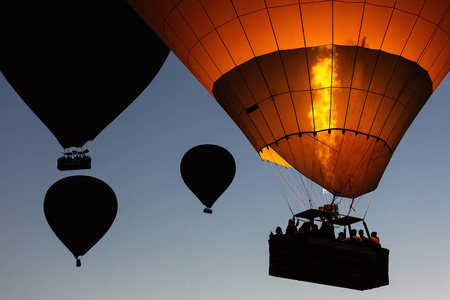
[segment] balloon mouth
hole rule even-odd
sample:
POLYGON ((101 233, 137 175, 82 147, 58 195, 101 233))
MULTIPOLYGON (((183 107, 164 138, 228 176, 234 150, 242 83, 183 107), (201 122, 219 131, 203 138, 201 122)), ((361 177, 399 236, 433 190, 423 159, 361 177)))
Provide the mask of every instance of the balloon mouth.
POLYGON ((263 148, 259 153, 262 159, 288 168, 292 167, 305 176, 335 196, 349 198, 355 198, 375 190, 382 175, 391 157, 393 151, 385 141, 380 138, 359 132, 349 130, 331 129, 330 133, 326 130, 317 132, 315 136, 311 133, 291 135, 263 148))

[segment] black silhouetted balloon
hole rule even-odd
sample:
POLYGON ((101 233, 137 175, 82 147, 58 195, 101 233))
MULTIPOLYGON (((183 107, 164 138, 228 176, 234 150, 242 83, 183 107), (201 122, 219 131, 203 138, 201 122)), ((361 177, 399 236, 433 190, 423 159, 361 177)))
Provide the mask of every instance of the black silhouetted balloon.
POLYGON ((92 140, 139 96, 157 74, 169 53, 169 49, 140 18, 124 0, 2 0, 0 7, 0 70, 11 85, 29 107, 50 130, 64 148, 81 147, 88 141, 92 140))
POLYGON ((191 148, 183 157, 180 166, 181 175, 185 183, 188 187, 206 207, 204 213, 212 213, 211 207, 221 195, 230 185, 234 178, 236 170, 235 162, 233 156, 225 149, 216 145, 206 144, 191 148))
POLYGON ((71 176, 60 180, 53 184, 47 192, 45 196, 44 205, 44 213, 48 223, 55 234, 61 241, 72 253, 77 260, 77 266, 80 266, 79 256, 83 255, 88 251, 101 239, 111 226, 117 213, 118 204, 114 191, 104 182, 96 178, 88 176, 71 176))

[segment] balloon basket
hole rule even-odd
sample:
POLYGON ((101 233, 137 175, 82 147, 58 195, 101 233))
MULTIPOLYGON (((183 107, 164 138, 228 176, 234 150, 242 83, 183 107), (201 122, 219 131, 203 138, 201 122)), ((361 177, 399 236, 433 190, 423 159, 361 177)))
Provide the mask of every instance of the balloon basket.
POLYGON ((91 158, 88 156, 84 156, 82 157, 60 157, 58 160, 57 165, 57 169, 61 171, 71 170, 90 169, 91 169, 91 158))
POLYGON ((208 214, 212 214, 213 210, 212 212, 212 209, 208 208, 205 208, 203 211, 203 212, 208 214))

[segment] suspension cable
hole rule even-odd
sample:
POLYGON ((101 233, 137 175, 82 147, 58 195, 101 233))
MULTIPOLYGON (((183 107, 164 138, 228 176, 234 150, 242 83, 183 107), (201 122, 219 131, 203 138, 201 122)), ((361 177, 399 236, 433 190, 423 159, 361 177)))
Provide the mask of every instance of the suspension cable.
POLYGON ((375 194, 375 190, 372 194, 368 204, 367 208, 363 217, 364 220, 365 218, 371 203, 374 195, 375 194))
POLYGON ((281 170, 279 165, 277 165, 277 170, 280 177, 281 178, 285 181, 284 182, 289 189, 293 197, 297 198, 297 202, 298 200, 300 201, 299 204, 304 208, 307 206, 303 201, 298 193, 296 193, 287 179, 281 170))
POLYGON ((353 205, 355 198, 352 198, 352 200, 348 211, 347 215, 350 215, 351 210, 353 209, 354 211, 353 205))
POLYGON ((281 187, 279 183, 276 179, 273 173, 274 172, 271 172, 269 167, 268 166, 269 163, 262 159, 267 169, 271 175, 279 191, 286 203, 288 207, 292 214, 293 216, 294 214, 294 213, 286 197, 284 192, 283 192, 281 187))

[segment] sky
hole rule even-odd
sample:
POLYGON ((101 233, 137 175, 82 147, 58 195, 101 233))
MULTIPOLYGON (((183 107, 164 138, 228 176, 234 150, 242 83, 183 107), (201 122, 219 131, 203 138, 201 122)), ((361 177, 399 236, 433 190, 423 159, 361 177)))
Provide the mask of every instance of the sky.
MULTIPOLYGON (((268 276, 268 234, 278 226, 285 228, 291 213, 266 166, 236 125, 175 56, 171 53, 158 75, 138 98, 88 145, 92 160, 92 170, 58 171, 55 164, 62 148, 56 139, 24 103, 0 74, 0 262, 0 290, 2 299, 137 299, 246 299, 285 299, 313 297, 317 299, 442 299, 448 297, 445 287, 450 280, 449 204, 450 162, 448 156, 450 129, 448 125, 450 76, 445 79, 429 100, 400 143, 376 191, 361 199, 354 215, 363 217, 367 208, 366 221, 370 229, 378 232, 383 247, 390 249, 389 285, 364 292, 268 276), (47 223, 43 211, 44 195, 52 184, 63 178, 81 174, 102 179, 115 191, 119 205, 117 217, 107 234, 82 258, 82 268, 75 267, 75 259, 53 233, 47 223), (216 144, 228 149, 235 159, 237 171, 233 182, 213 207, 213 214, 204 214, 202 205, 185 185, 179 172, 180 161, 186 151, 199 144, 216 144)), ((301 211, 301 207, 295 201, 290 205, 295 212, 301 211)))

